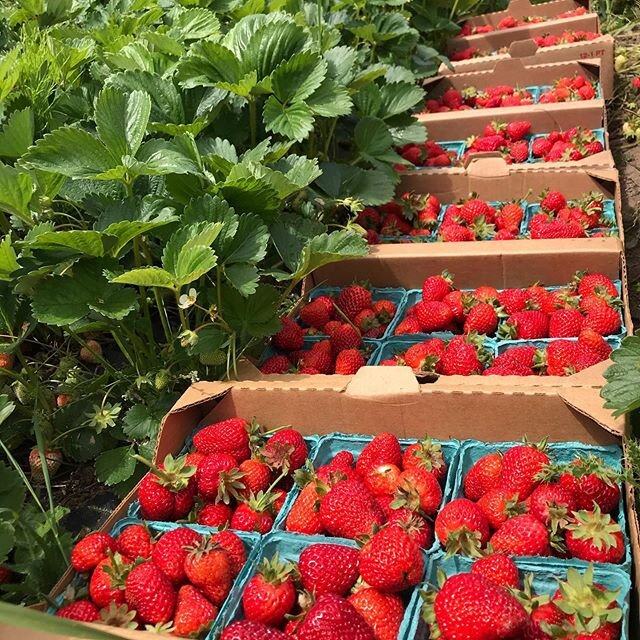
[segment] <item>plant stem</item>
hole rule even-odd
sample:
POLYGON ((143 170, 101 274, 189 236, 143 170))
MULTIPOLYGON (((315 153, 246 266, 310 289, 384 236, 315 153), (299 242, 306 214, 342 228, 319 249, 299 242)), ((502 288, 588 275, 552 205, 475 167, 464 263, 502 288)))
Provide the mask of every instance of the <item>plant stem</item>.
POLYGON ((324 158, 329 158, 329 151, 331 144, 335 131, 337 124, 337 118, 333 118, 330 126, 327 138, 324 145, 323 154, 324 158))
MULTIPOLYGON (((139 287, 141 299, 141 305, 145 322, 145 327, 150 346, 155 344, 155 340, 149 307, 147 299, 147 292, 144 286, 139 287)), ((140 243, 139 238, 135 238, 133 242, 134 256, 135 263, 137 268, 142 267, 142 260, 140 243)))
POLYGON ((190 328, 187 320, 186 315, 181 307, 179 302, 180 294, 179 290, 176 290, 175 293, 176 303, 181 324, 183 330, 188 331, 190 328))
POLYGON ((162 327, 165 335, 166 340, 168 344, 172 342, 172 332, 169 323, 166 308, 158 287, 154 287, 154 296, 158 310, 162 327))
POLYGON ((249 97, 249 111, 250 137, 251 147, 255 147, 257 140, 257 106, 255 97, 249 97))

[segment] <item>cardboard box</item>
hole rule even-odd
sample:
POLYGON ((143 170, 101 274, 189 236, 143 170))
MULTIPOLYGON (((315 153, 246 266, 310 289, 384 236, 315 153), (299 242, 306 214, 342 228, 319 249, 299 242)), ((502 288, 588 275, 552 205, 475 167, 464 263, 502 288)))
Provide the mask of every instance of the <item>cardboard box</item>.
MULTIPOLYGON (((526 250, 533 244, 544 242, 550 243, 561 251, 574 251, 583 244, 617 247, 617 251, 623 254, 624 236, 620 183, 617 170, 612 168, 587 167, 577 168, 571 163, 539 163, 528 165, 507 164, 498 154, 478 154, 471 157, 465 167, 439 171, 421 169, 404 172, 396 193, 414 192, 418 194, 433 194, 444 204, 452 204, 474 192, 487 201, 506 201, 523 198, 529 192, 533 199, 547 189, 562 191, 567 198, 576 198, 593 191, 603 193, 606 199, 613 199, 619 237, 572 239, 554 241, 534 240, 521 240, 502 242, 496 252, 515 251, 516 247, 509 249, 509 244, 516 243, 519 250, 526 250)), ((389 245, 375 245, 370 252, 383 258, 389 250, 389 245)), ((396 245, 397 252, 412 253, 418 244, 396 245)), ((428 245, 436 254, 446 249, 447 243, 433 243, 428 245)), ((476 244, 494 244, 496 240, 476 244)), ((451 243, 455 245, 469 243, 451 243)))
POLYGON ((609 35, 603 35, 596 39, 589 41, 539 48, 533 39, 529 39, 513 42, 506 53, 485 56, 463 61, 450 63, 450 66, 443 64, 440 68, 439 73, 444 75, 494 69, 497 62, 511 58, 520 58, 525 65, 532 65, 581 60, 600 59, 601 67, 601 79, 602 89, 605 99, 612 98, 614 89, 614 54, 615 42, 613 37, 609 35))
MULTIPOLYGON (((573 61, 527 66, 518 58, 507 58, 497 62, 493 70, 483 70, 431 78, 426 80, 424 84, 427 99, 440 98, 448 89, 457 89, 461 92, 470 87, 481 90, 500 84, 504 84, 519 88, 550 86, 562 77, 570 77, 581 76, 593 83, 600 83, 600 61, 573 61)), ((509 108, 500 107, 487 109, 464 110, 440 113, 422 112, 417 118, 428 127, 430 123, 442 120, 447 121, 451 124, 452 120, 458 121, 469 117, 473 114, 483 114, 499 121, 505 113, 509 113, 509 108)), ((516 108, 523 114, 542 109, 551 112, 558 110, 563 111, 577 102, 526 105, 516 108)), ((601 97, 585 102, 604 113, 605 107, 605 99, 601 97)))
MULTIPOLYGON (((167 454, 179 452, 186 438, 197 426, 235 416, 254 416, 268 428, 290 423, 306 435, 336 431, 372 434, 391 429, 400 437, 419 438, 427 431, 434 439, 475 438, 490 442, 508 440, 525 433, 534 441, 549 435, 552 441, 578 441, 590 444, 616 444, 625 433, 625 421, 603 408, 597 391, 603 379, 598 375, 592 376, 593 386, 574 386, 568 381, 554 385, 496 380, 491 388, 475 385, 476 379, 446 379, 432 385, 420 385, 406 368, 387 368, 382 376, 367 367, 351 379, 339 376, 307 378, 296 387, 285 381, 267 384, 263 382, 202 382, 191 385, 163 420, 154 459, 160 462, 167 454)), ((631 529, 631 539, 637 576, 640 569, 640 548, 634 532, 638 531, 637 514, 630 508, 632 496, 627 490, 627 514, 631 529)), ((136 495, 136 488, 125 499, 101 528, 108 532, 125 513, 136 495)), ((146 632, 109 629, 116 635, 134 640, 150 638, 146 632)), ((68 571, 49 595, 54 599, 65 590, 73 576, 68 571)), ((14 638, 16 632, 0 624, 0 638, 14 638)), ((44 640, 45 636, 27 633, 28 640, 44 640)))

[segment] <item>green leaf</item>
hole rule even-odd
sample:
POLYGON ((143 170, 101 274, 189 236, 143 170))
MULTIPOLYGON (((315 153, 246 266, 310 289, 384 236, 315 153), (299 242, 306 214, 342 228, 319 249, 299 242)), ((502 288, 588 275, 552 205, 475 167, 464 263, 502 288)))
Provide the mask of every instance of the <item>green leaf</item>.
POLYGON ((393 140, 388 127, 382 120, 368 116, 361 119, 356 126, 355 131, 355 141, 361 153, 365 153, 371 156, 379 156, 391 150, 393 140))
POLYGON ((244 296, 249 296, 256 292, 258 284, 259 276, 257 268, 252 264, 239 263, 229 265, 224 267, 224 272, 225 276, 232 286, 240 292, 244 296))
POLYGON ((281 201, 277 193, 269 183, 261 179, 251 178, 243 178, 238 180, 228 181, 219 186, 220 191, 228 203, 238 212, 252 212, 258 214, 265 222, 269 223, 277 217, 281 201))
POLYGON ((244 297, 240 292, 227 287, 223 288, 222 297, 222 307, 224 320, 241 335, 248 335, 256 337, 264 337, 276 333, 281 325, 277 314, 280 297, 279 291, 274 287, 266 285, 261 285, 252 296, 244 297))
POLYGON ((257 85, 257 75, 255 71, 250 71, 244 75, 236 82, 219 82, 216 86, 221 89, 228 91, 244 98, 248 98, 251 94, 257 85))
POLYGON ((136 292, 132 289, 124 287, 119 287, 111 285, 104 289, 104 293, 88 304, 89 308, 107 318, 114 320, 121 320, 136 308, 137 298, 136 292))
POLYGON ((355 48, 346 46, 338 46, 324 52, 324 57, 328 64, 328 76, 340 84, 347 85, 351 81, 357 57, 357 52, 355 48))
POLYGON ((424 101, 424 90, 415 84, 403 83, 387 84, 383 85, 380 91, 381 99, 381 109, 378 115, 384 119, 407 112, 424 101))
POLYGON ((199 167, 177 147, 175 143, 159 139, 152 139, 143 144, 138 154, 138 158, 144 166, 141 169, 140 175, 155 175, 200 173, 199 167))
POLYGON ((271 76, 273 93, 280 102, 285 104, 291 101, 303 101, 315 92, 323 82, 327 72, 327 63, 316 53, 309 51, 304 51, 295 55, 278 66, 271 76))
POLYGON ((15 545, 16 539, 15 529, 12 523, 0 520, 0 562, 5 562, 15 545))
POLYGON ((111 279, 111 282, 139 286, 168 288, 169 289, 175 289, 174 279, 172 274, 158 267, 145 267, 131 270, 111 279))
POLYGON ((197 332, 198 340, 196 344, 188 348, 189 354, 194 355, 204 355, 204 356, 212 354, 221 348, 227 337, 227 336, 214 326, 212 325, 206 325, 197 332))
POLYGON ((72 230, 70 231, 51 231, 40 233, 30 242, 28 246, 33 249, 58 249, 63 248, 90 256, 99 257, 104 256, 104 249, 101 233, 97 231, 81 230, 72 230))
POLYGON ((204 39, 219 33, 220 29, 220 22, 214 13, 204 8, 191 8, 180 13, 174 22, 172 30, 180 38, 184 40, 197 40, 204 39))
POLYGON ((23 155, 33 143, 34 135, 34 124, 33 113, 30 107, 25 107, 24 109, 15 111, 11 114, 0 132, 0 156, 7 158, 16 159, 23 155))
POLYGON ((242 78, 243 74, 240 67, 240 63, 233 52, 221 44, 208 41, 194 43, 187 55, 179 63, 176 76, 181 86, 185 88, 191 88, 199 86, 215 86, 220 82, 236 83, 242 78))
POLYGON ((382 205, 393 199, 395 186, 393 182, 387 173, 374 169, 370 170, 334 163, 321 163, 323 174, 316 181, 316 185, 329 196, 335 199, 343 199, 349 197, 361 200, 365 205, 382 205))
POLYGON ((346 89, 340 86, 333 80, 326 78, 320 86, 306 101, 307 105, 315 115, 323 117, 336 117, 350 114, 353 106, 352 101, 346 89))
POLYGON ((252 214, 245 214, 239 217, 238 226, 233 238, 223 245, 224 254, 221 257, 221 262, 226 265, 237 263, 249 263, 256 264, 265 258, 269 239, 269 233, 267 228, 262 222, 259 216, 252 214))
POLYGON ((11 281, 11 274, 20 268, 16 254, 11 244, 11 235, 6 235, 0 242, 0 280, 5 281, 11 281))
POLYGON ((123 432, 130 438, 135 441, 155 440, 159 430, 160 424, 159 418, 153 414, 147 406, 143 404, 135 404, 127 412, 124 419, 123 428, 123 432))
POLYGON ((39 139, 33 147, 23 156, 23 162, 29 165, 45 171, 57 173, 74 178, 89 178, 105 172, 115 166, 115 162, 106 147, 96 138, 87 132, 76 127, 61 127, 39 139))
POLYGON ((151 99, 145 92, 137 90, 126 94, 112 87, 106 87, 99 94, 96 102, 95 115, 96 126, 99 137, 114 157, 118 160, 126 155, 135 156, 145 135, 151 109, 151 99))
POLYGON ((270 228, 272 240, 286 267, 292 272, 296 271, 304 247, 312 238, 326 232, 327 227, 319 221, 291 213, 283 213, 279 220, 270 228))
POLYGON ((614 410, 616 416, 628 413, 640 408, 640 336, 628 336, 623 339, 620 348, 614 351, 611 356, 614 363, 605 371, 604 376, 607 382, 601 392, 601 396, 605 401, 605 408, 614 410))
POLYGON ((201 245, 197 245, 189 248, 185 247, 180 251, 175 268, 175 276, 176 282, 179 286, 183 286, 192 283, 216 266, 217 262, 217 257, 213 250, 209 247, 201 245))
POLYGON ((128 479, 134 473, 136 462, 132 455, 132 448, 128 446, 111 449, 103 452, 96 458, 95 465, 96 475, 98 480, 109 486, 115 485, 128 479))
POLYGON ((267 100, 264 107, 263 118, 266 130, 271 131, 300 142, 306 138, 313 129, 314 118, 310 108, 303 102, 295 102, 289 105, 282 105, 274 96, 270 96, 267 100))
POLYGON ((4 461, 0 461, 0 509, 6 509, 16 513, 19 513, 23 505, 26 494, 26 488, 17 472, 13 468, 8 466, 4 461))
POLYGON ((292 154, 281 159, 273 165, 273 168, 285 174, 286 178, 300 189, 304 188, 310 184, 322 174, 316 158, 311 159, 303 156, 299 156, 292 154))
POLYGON ((84 291, 73 277, 57 276, 44 278, 34 287, 32 302, 32 308, 34 315, 39 322, 56 326, 67 326, 83 318, 86 314, 88 301, 88 292, 84 291))
POLYGON ((164 215, 153 220, 145 221, 131 220, 125 220, 111 224, 104 229, 103 234, 113 236, 118 239, 109 251, 112 256, 117 257, 125 246, 132 240, 141 235, 149 233, 153 229, 159 228, 179 219, 174 215, 164 215))
POLYGON ((31 217, 29 206, 33 191, 33 184, 31 176, 28 173, 7 165, 0 163, 0 209, 25 221, 31 224, 31 217))
POLYGON ((162 261, 163 267, 169 272, 174 274, 178 273, 178 264, 181 259, 180 255, 193 249, 199 247, 210 247, 218 236, 223 227, 221 223, 206 222, 204 223, 194 224, 182 227, 173 234, 166 244, 163 252, 162 261))

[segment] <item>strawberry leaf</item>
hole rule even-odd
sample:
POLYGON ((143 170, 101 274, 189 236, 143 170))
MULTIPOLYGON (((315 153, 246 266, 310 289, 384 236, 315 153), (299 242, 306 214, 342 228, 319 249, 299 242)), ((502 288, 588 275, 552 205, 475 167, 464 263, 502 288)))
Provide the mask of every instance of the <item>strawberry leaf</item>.
POLYGON ((34 136, 34 124, 33 111, 29 106, 23 109, 14 111, 10 116, 0 132, 0 156, 7 158, 16 159, 20 157, 33 144, 34 136))
POLYGON ((125 446, 111 449, 103 452, 96 458, 95 465, 96 475, 99 480, 109 486, 123 482, 132 476, 135 470, 136 462, 132 455, 132 446, 125 446))

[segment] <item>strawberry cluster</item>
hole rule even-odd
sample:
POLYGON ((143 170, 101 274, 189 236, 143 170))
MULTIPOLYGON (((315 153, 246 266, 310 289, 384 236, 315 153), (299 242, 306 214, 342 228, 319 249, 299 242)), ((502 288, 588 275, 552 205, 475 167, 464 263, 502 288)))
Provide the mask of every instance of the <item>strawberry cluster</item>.
POLYGON ((356 461, 350 451, 345 450, 337 452, 330 461, 314 470, 311 466, 305 474, 299 474, 298 481, 302 488, 287 517, 285 527, 287 531, 309 535, 320 534, 350 539, 371 534, 374 529, 387 523, 404 531, 421 547, 429 548, 433 541, 433 529, 429 519, 434 517, 440 507, 448 468, 441 447, 428 438, 411 445, 403 451, 397 437, 391 433, 381 433, 365 446, 356 461))
POLYGON ((158 521, 175 521, 187 519, 206 526, 217 527, 229 526, 236 530, 266 533, 272 528, 275 517, 283 506, 292 474, 304 464, 307 457, 307 446, 302 434, 291 428, 280 429, 267 438, 256 423, 249 424, 242 418, 235 417, 206 426, 194 434, 192 452, 177 458, 169 456, 158 466, 145 462, 151 469, 141 481, 138 492, 141 515, 142 519, 158 521))
MULTIPOLYGON (((492 25, 474 25, 468 21, 463 24, 460 31, 459 36, 464 37, 471 35, 490 33, 496 31, 510 29, 549 21, 551 18, 543 16, 526 16, 522 18, 518 18, 508 15, 501 19, 495 27, 492 25)), ((588 12, 584 6, 579 8, 559 14, 554 19, 559 19, 582 16, 588 12)))
POLYGON ((604 209, 604 198, 601 193, 595 192, 586 194, 579 198, 569 201, 560 191, 547 191, 540 196, 539 205, 541 210, 529 219, 528 230, 532 239, 576 238, 603 236, 607 234, 607 227, 611 227, 616 222, 606 217, 604 209))
POLYGON ((428 276, 422 286, 422 299, 407 310, 406 317, 395 327, 395 335, 442 332, 497 336, 507 340, 531 340, 578 337, 583 330, 591 330, 599 336, 611 336, 620 332, 622 320, 618 309, 620 302, 615 284, 605 275, 597 273, 578 273, 572 282, 565 287, 553 290, 537 285, 529 287, 498 290, 494 287, 483 285, 472 291, 462 291, 453 287, 453 276, 444 271, 442 275, 428 276))
POLYGON ((535 102, 533 96, 528 90, 506 85, 499 85, 480 89, 473 87, 467 87, 461 91, 451 88, 444 92, 442 96, 436 99, 427 99, 426 104, 426 111, 430 113, 438 113, 474 109, 480 109, 504 107, 513 107, 531 105, 535 102))
POLYGON ((603 144, 598 140, 593 131, 579 127, 574 127, 564 132, 556 131, 537 137, 532 141, 531 150, 532 158, 541 159, 545 162, 560 162, 577 161, 589 156, 602 152, 604 148, 603 144))
POLYGON ((625 558, 625 541, 622 528, 612 516, 619 510, 622 475, 595 455, 578 455, 569 464, 554 461, 545 440, 537 445, 525 442, 501 452, 497 450, 478 458, 464 476, 463 485, 464 496, 447 503, 439 512, 435 521, 435 535, 448 552, 477 557, 488 547, 494 552, 517 556, 555 556, 591 562, 620 564, 625 558))
POLYGON ((588 81, 584 76, 576 75, 573 77, 562 77, 555 81, 553 85, 539 95, 538 102, 542 104, 563 102, 591 100, 596 97, 596 89, 593 82, 588 81))
POLYGON ((438 240, 446 242, 474 241, 479 240, 513 240, 518 237, 524 216, 524 209, 520 201, 512 201, 494 206, 479 198, 474 193, 468 198, 462 199, 456 204, 448 206, 437 232, 438 240))
POLYGON ((428 238, 432 236, 437 226, 441 207, 441 203, 436 196, 428 194, 424 195, 411 192, 406 192, 396 200, 375 208, 367 207, 358 213, 356 222, 366 230, 369 244, 377 244, 380 240, 380 236, 387 238, 397 238, 405 236, 428 238))
POLYGON ((430 630, 429 637, 450 640, 458 638, 504 640, 519 638, 527 640, 547 640, 553 638, 573 638, 583 640, 617 640, 621 637, 623 612, 618 601, 621 595, 618 589, 611 589, 594 581, 594 571, 592 566, 582 571, 576 568, 568 568, 564 578, 558 578, 555 592, 549 593, 544 581, 536 583, 536 573, 524 573, 524 580, 517 565, 510 557, 500 554, 491 554, 474 561, 468 572, 452 573, 444 578, 439 589, 433 587, 423 593, 424 603, 422 615, 430 630))
MULTIPOLYGON (((315 298, 300 309, 298 322, 303 328, 304 335, 310 336, 330 336, 346 321, 353 324, 364 338, 378 339, 383 336, 389 324, 396 314, 397 308, 393 301, 386 299, 373 300, 369 289, 360 285, 353 285, 345 288, 337 295, 322 295, 315 298)), ((370 215, 377 214, 376 210, 372 209, 370 215)))
POLYGON ((210 627, 230 592, 235 579, 247 561, 247 551, 243 541, 235 534, 228 530, 204 536, 189 528, 183 527, 173 529, 154 538, 143 524, 131 524, 116 537, 100 532, 92 533, 81 539, 72 550, 71 563, 73 569, 86 578, 88 583, 88 596, 67 601, 58 608, 55 616, 83 622, 94 622, 131 629, 154 627, 163 632, 185 638, 199 636, 210 627))
POLYGON ((510 123, 496 122, 491 122, 485 126, 483 134, 479 136, 473 136, 466 141, 466 151, 463 157, 480 152, 500 152, 507 163, 526 163, 529 159, 529 137, 532 127, 531 122, 523 120, 510 123))
MULTIPOLYGON (((435 141, 428 140, 422 144, 411 143, 397 149, 397 152, 407 161, 418 167, 445 167, 456 166, 458 163, 458 158, 455 151, 446 149, 435 141)), ((406 169, 406 165, 398 164, 393 167, 398 171, 402 171, 406 169)))
POLYGON ((359 640, 389 639, 398 637, 411 588, 423 579, 424 563, 420 548, 413 538, 400 524, 392 523, 370 535, 360 549, 340 544, 311 544, 303 549, 296 561, 283 561, 278 554, 263 559, 255 574, 247 583, 242 594, 243 619, 232 623, 222 632, 221 640, 285 640, 293 636, 299 640, 313 640, 338 637, 359 640))
POLYGON ((539 36, 533 38, 539 48, 542 48, 594 40, 600 37, 599 33, 580 30, 578 31, 567 30, 559 35, 550 34, 539 36))

